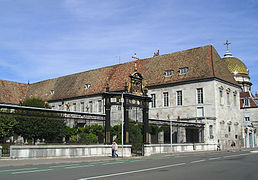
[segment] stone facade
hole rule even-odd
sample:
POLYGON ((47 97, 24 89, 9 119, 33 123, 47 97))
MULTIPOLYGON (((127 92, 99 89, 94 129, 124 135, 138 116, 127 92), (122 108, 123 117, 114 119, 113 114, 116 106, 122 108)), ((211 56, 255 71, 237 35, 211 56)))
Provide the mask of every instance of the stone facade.
MULTIPOLYGON (((235 141, 238 147, 242 146, 241 125, 243 120, 241 111, 239 111, 240 104, 239 103, 239 94, 241 89, 238 87, 222 81, 216 80, 207 80, 209 81, 196 82, 177 85, 167 85, 163 87, 149 87, 148 96, 152 97, 155 93, 155 108, 151 102, 149 105, 149 118, 152 119, 168 120, 168 114, 169 116, 169 120, 184 122, 205 123, 204 128, 203 143, 210 144, 215 144, 220 143, 222 149, 230 148, 231 141, 235 141), (202 94, 203 102, 198 102, 198 89, 202 89, 202 94), (181 91, 182 95, 182 104, 178 105, 178 91, 181 91), (164 93, 168 93, 168 102, 167 106, 164 106, 164 93)), ((89 109, 84 109, 84 111, 95 113, 102 113, 104 112, 102 96, 90 96, 92 97, 77 98, 62 102, 50 102, 50 106, 57 109, 57 107, 68 108, 64 105, 70 103, 70 111, 82 111, 81 104, 90 107, 89 109), (98 102, 102 103, 100 108, 98 102)), ((121 123, 122 112, 120 106, 112 106, 111 111, 111 126, 121 123)), ((140 108, 133 108, 129 110, 129 118, 136 121, 142 121, 142 112, 140 108)), ((186 143, 186 130, 183 126, 177 129, 178 133, 178 143, 186 143)), ((164 142, 164 139, 158 138, 160 142, 164 142)), ((71 122, 69 125, 74 126, 71 122)))

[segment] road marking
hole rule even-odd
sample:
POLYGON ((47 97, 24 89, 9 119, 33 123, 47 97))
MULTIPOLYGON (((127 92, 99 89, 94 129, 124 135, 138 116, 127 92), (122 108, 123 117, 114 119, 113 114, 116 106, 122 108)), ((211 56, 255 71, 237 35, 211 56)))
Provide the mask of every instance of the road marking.
POLYGON ((120 161, 116 162, 109 162, 101 164, 99 165, 104 165, 117 164, 124 163, 124 161, 120 161))
POLYGON ((223 158, 221 157, 217 157, 213 158, 209 158, 208 160, 215 160, 223 158))
POLYGON ((245 153, 243 154, 239 154, 242 156, 249 155, 251 154, 245 153))
POLYGON ((97 179, 104 178, 112 176, 116 176, 128 174, 143 172, 148 171, 154 170, 161 169, 165 168, 179 166, 187 164, 185 163, 177 163, 179 164, 174 164, 170 165, 162 166, 151 168, 144 169, 131 171, 123 172, 119 173, 109 174, 98 176, 91 177, 79 179, 77 180, 84 180, 97 179))
POLYGON ((179 156, 175 156, 175 158, 184 157, 190 157, 188 156, 183 156, 177 155, 179 156))
POLYGON ((1 170, 0 173, 5 172, 19 171, 28 170, 34 170, 39 168, 25 168, 23 169, 13 169, 5 170, 1 170))
POLYGON ((49 168, 63 168, 72 166, 81 165, 79 164, 72 164, 70 165, 59 165, 53 166, 49 166, 49 168))
POLYGON ((224 156, 224 158, 237 157, 241 155, 238 154, 236 155, 234 155, 224 156))
POLYGON ((191 163, 195 163, 207 161, 204 159, 200 160, 198 160, 190 162, 191 163))
POLYGON ((40 170, 26 171, 14 172, 10 174, 15 174, 28 173, 40 172, 45 171, 49 171, 54 169, 40 169, 42 170, 38 169, 40 170))

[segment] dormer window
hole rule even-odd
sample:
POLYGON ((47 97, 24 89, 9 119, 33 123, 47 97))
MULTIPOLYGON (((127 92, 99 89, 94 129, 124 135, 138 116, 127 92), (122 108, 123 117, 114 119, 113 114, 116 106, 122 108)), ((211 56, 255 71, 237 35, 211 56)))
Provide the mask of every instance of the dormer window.
POLYGON ((185 74, 187 73, 189 68, 187 67, 183 67, 185 68, 181 68, 180 67, 179 72, 180 75, 185 74))
POLYGON ((85 84, 85 90, 89 89, 91 85, 92 84, 87 84, 89 83, 85 84))
POLYGON ((50 90, 50 94, 53 95, 54 94, 54 90, 50 90))
POLYGON ((250 103, 249 98, 244 98, 243 101, 244 107, 250 107, 250 103))
POLYGON ((165 77, 169 77, 172 76, 174 71, 172 70, 166 70, 165 73, 165 77))

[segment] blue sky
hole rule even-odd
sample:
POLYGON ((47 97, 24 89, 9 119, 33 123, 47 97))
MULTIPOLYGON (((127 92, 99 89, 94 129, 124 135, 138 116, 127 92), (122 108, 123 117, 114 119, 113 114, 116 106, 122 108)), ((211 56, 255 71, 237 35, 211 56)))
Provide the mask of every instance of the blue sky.
POLYGON ((0 79, 25 83, 29 80, 31 83, 57 77, 115 64, 130 61, 135 51, 140 59, 150 57, 159 49, 161 54, 165 54, 207 45, 212 43, 222 58, 226 48, 224 44, 227 39, 232 43, 229 47, 233 55, 243 61, 249 69, 251 80, 253 84, 252 91, 258 93, 258 0, 171 0, 71 0, 0 0, 0 79))

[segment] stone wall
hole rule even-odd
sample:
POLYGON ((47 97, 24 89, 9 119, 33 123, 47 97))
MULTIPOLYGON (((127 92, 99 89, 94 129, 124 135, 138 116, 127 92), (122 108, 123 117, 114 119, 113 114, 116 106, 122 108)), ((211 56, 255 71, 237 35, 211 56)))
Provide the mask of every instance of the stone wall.
MULTIPOLYGON (((13 158, 40 158, 45 157, 43 158, 58 157, 74 157, 105 156, 111 156, 112 154, 112 145, 57 145, 53 146, 39 145, 34 145, 16 146, 16 145, 10 147, 10 157, 13 158)), ((123 152, 123 156, 126 157, 131 157, 131 145, 124 145, 123 152)), ((122 155, 122 147, 120 146, 119 145, 118 154, 121 158, 122 155)))
POLYGON ((217 146, 216 144, 212 144, 196 143, 189 143, 185 144, 173 144, 172 147, 172 151, 171 149, 171 145, 169 144, 152 144, 144 145, 144 156, 149 156, 153 154, 173 153, 176 152, 183 152, 200 151, 212 151, 216 150, 217 146))

